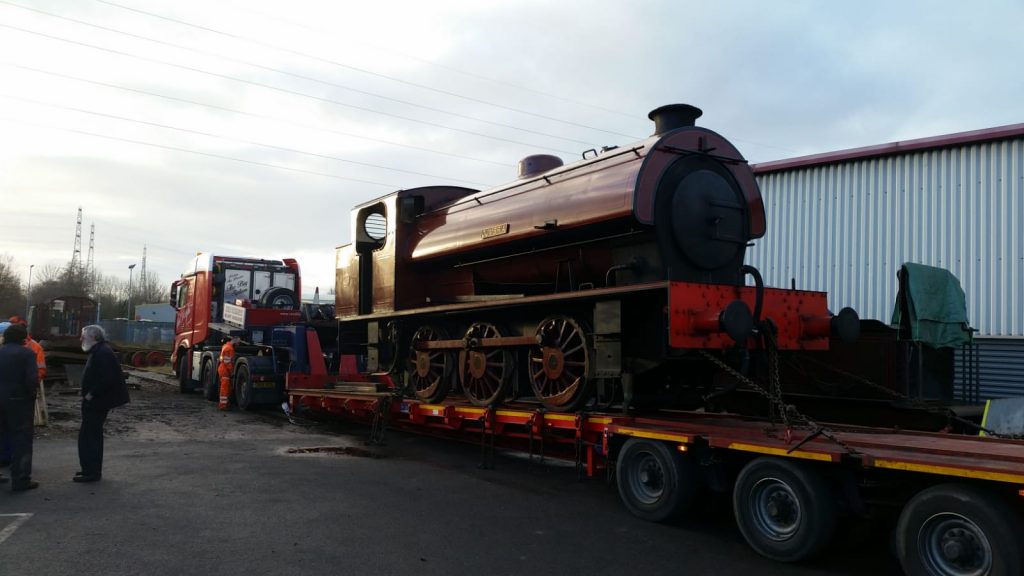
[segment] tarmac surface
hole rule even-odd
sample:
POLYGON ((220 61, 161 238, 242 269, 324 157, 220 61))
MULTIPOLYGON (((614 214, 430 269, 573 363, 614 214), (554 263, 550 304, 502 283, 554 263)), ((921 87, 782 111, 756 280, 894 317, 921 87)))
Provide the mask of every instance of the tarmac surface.
POLYGON ((133 377, 132 403, 111 413, 108 420, 103 481, 93 484, 71 483, 77 464, 78 398, 59 389, 48 390, 51 424, 36 430, 34 476, 43 485, 35 491, 15 494, 0 489, 0 574, 63 575, 281 575, 301 574, 418 575, 713 574, 717 575, 899 574, 881 535, 850 532, 821 559, 793 567, 764 559, 748 548, 733 523, 728 498, 708 498, 694 519, 663 526, 633 518, 619 502, 615 488, 601 480, 578 481, 572 465, 537 465, 515 455, 499 454, 493 470, 479 470, 480 448, 389 431, 385 447, 366 446, 367 428, 328 422, 293 425, 273 411, 221 413, 198 395, 181 396, 170 380, 133 377))

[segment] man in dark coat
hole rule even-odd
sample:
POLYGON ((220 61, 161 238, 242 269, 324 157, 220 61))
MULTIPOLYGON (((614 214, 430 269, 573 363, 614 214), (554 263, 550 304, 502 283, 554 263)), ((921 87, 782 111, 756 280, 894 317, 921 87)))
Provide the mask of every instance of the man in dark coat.
POLYGON ((128 400, 122 397, 126 392, 121 379, 120 365, 113 351, 107 343, 104 330, 99 325, 91 325, 83 328, 81 334, 82 349, 89 354, 81 380, 82 408, 82 421, 78 441, 81 470, 73 479, 74 482, 95 482, 100 480, 102 475, 103 447, 103 426, 109 411, 113 407, 122 405, 128 400))
POLYGON ((24 326, 13 324, 3 332, 4 343, 0 350, 0 424, 12 445, 12 457, 10 467, 13 491, 18 492, 37 488, 39 484, 31 479, 32 463, 33 412, 38 383, 35 356, 32 351, 23 346, 28 333, 24 326))

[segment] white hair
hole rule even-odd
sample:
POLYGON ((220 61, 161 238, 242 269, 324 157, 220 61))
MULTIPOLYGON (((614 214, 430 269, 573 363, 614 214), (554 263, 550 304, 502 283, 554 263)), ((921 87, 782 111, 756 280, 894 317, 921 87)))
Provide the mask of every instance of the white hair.
POLYGON ((103 328, 99 325, 88 325, 82 328, 82 334, 98 342, 106 341, 106 334, 103 328))

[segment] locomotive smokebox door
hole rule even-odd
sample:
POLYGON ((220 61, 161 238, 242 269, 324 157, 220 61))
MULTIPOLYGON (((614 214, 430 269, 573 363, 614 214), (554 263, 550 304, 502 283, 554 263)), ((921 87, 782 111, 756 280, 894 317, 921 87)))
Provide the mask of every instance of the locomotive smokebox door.
POLYGON ((671 280, 723 284, 738 284, 741 280, 739 272, 749 235, 749 216, 741 188, 726 168, 710 157, 690 156, 677 160, 663 178, 657 193, 656 229, 659 246, 671 275, 671 280))
POLYGON ((743 219, 744 207, 733 187, 721 176, 708 170, 697 170, 683 178, 676 189, 671 204, 673 227, 676 245, 698 267, 708 270, 713 270, 729 264, 735 256, 738 248, 746 244, 743 219))

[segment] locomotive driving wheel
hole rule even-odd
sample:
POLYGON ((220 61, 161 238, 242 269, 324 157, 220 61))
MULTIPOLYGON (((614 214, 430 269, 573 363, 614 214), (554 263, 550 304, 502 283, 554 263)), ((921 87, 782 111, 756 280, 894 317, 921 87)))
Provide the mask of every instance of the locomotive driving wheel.
POLYGON ((573 410, 588 399, 591 378, 590 353, 591 343, 586 330, 577 322, 568 316, 558 315, 547 318, 539 324, 536 332, 538 345, 530 348, 528 365, 531 386, 536 396, 547 408, 558 411, 568 411, 573 410))
POLYGON ((446 335, 441 328, 429 325, 420 327, 415 333, 412 338, 407 366, 410 384, 417 398, 426 402, 436 402, 444 398, 448 390, 454 362, 451 353, 445 350, 417 350, 417 344, 427 341, 444 340, 446 335))
POLYGON ((467 349, 459 354, 459 374, 465 395, 474 405, 489 406, 501 402, 507 395, 514 376, 514 358, 512 353, 505 349, 495 348, 485 349, 474 346, 483 338, 496 338, 505 336, 496 325, 488 323, 475 323, 467 330, 466 337, 467 349))

